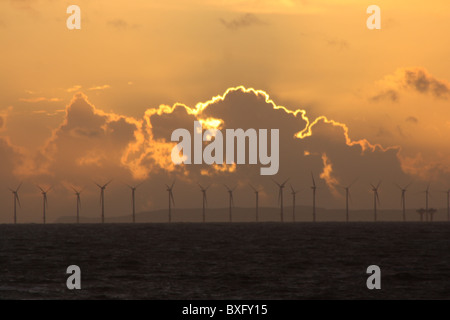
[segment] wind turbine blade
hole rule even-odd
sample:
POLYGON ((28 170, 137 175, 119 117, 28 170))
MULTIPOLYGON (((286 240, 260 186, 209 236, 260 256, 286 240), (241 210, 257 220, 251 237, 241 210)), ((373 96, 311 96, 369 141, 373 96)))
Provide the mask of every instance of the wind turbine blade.
POLYGON ((256 188, 252 185, 250 183, 249 186, 256 192, 257 192, 256 188))
POLYGON ((234 199, 232 193, 231 195, 231 204, 233 208, 234 206, 234 199))
POLYGON ((203 186, 201 184, 197 183, 200 189, 203 190, 204 190, 203 186))
POLYGON ((205 190, 205 191, 209 189, 211 185, 212 184, 208 185, 208 186, 205 190))
POLYGON ((165 184, 168 190, 171 189, 169 186, 170 185, 165 184))
POLYGON ((95 184, 100 188, 101 188, 103 187, 99 184, 95 182, 93 183, 95 184))
POLYGON ((54 186, 50 186, 45 192, 46 192, 50 191, 53 187, 54 186))
POLYGON ((380 179, 379 183, 378 183, 376 188, 378 189, 382 182, 380 179))
POLYGON ((113 180, 113 179, 109 180, 104 186, 105 187, 110 184, 113 180))
POLYGON ((410 183, 406 185, 404 189, 406 190, 411 186, 412 182, 410 182, 410 183))
POLYGON ((290 186, 290 190, 291 188, 292 193, 296 193, 295 192, 293 188, 291 184, 290 186))
POLYGON ((145 181, 143 181, 139 183, 134 187, 137 188, 142 185, 145 181))
POLYGON ((348 196, 351 203, 352 203, 352 199, 350 191, 348 191, 348 196))
POLYGON ((171 186, 171 189, 174 187, 176 180, 174 180, 171 186))
MULTIPOLYGON (((123 183, 131 189, 135 189, 134 188, 133 186, 126 183, 123 183)), ((106 187, 106 184, 103 186, 106 187)))
POLYGON ((289 179, 290 181, 290 178, 286 179, 281 185, 282 186, 284 186, 289 179))
POLYGON ((346 187, 349 188, 357 182, 359 178, 355 178, 357 179, 353 180, 353 182, 349 185, 346 187))
POLYGON ((373 189, 377 189, 376 188, 371 182, 370 185, 373 189))
POLYGON ((173 204, 174 206, 175 204, 174 197, 172 191, 170 191, 169 194, 171 200, 173 204))
POLYGON ((229 192, 231 190, 225 183, 224 185, 229 192))
POLYGON ((15 191, 16 193, 16 191, 8 187, 7 189, 14 193, 15 191))
POLYGON ((378 192, 374 193, 376 194, 376 198, 379 205, 380 203, 380 201, 378 192))
POLYGON ((281 186, 278 182, 273 179, 272 180, 273 182, 280 187, 281 187, 281 186))
POLYGON ((46 192, 38 185, 37 186, 42 192, 46 192))
POLYGON ((19 197, 17 193, 15 193, 15 197, 17 200, 19 207, 21 207, 20 201, 19 197))
POLYGON ((398 189, 403 190, 397 183, 394 183, 395 187, 396 185, 398 189))
POLYGON ((16 192, 18 192, 21 187, 23 183, 24 182, 20 182, 20 183, 16 189, 16 192))
POLYGON ((313 187, 316 187, 315 181, 312 171, 311 174, 313 185, 313 187))

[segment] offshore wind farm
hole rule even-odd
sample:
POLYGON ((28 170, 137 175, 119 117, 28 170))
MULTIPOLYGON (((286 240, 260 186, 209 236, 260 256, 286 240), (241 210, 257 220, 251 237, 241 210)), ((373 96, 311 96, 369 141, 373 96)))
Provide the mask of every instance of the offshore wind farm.
MULTIPOLYGON (((120 215, 109 216, 105 204, 105 189, 113 181, 111 180, 103 184, 94 183, 100 190, 100 199, 99 204, 100 214, 96 217, 91 214, 84 216, 81 212, 81 193, 86 190, 70 186, 76 197, 74 215, 64 213, 52 223, 109 223, 149 223, 156 222, 161 223, 184 222, 302 222, 331 221, 335 222, 392 221, 450 221, 450 210, 449 191, 441 191, 447 195, 446 201, 441 201, 441 209, 429 208, 429 199, 431 195, 429 183, 424 191, 418 194, 424 194, 423 208, 408 208, 406 204, 406 192, 411 184, 401 187, 397 183, 393 184, 401 191, 400 204, 399 208, 388 208, 380 209, 380 203, 379 191, 381 187, 381 181, 376 185, 369 183, 368 188, 373 194, 373 200, 372 219, 369 218, 370 209, 350 208, 351 199, 350 188, 355 184, 356 180, 346 186, 339 186, 345 191, 341 208, 327 208, 326 203, 317 205, 316 200, 317 187, 312 173, 312 197, 308 200, 308 194, 303 194, 304 200, 302 205, 296 204, 296 197, 299 192, 290 185, 290 201, 285 199, 283 191, 289 179, 279 182, 272 180, 278 188, 277 197, 278 201, 271 206, 259 206, 259 193, 265 191, 249 184, 255 195, 255 205, 250 207, 235 206, 233 193, 239 185, 230 188, 227 184, 223 184, 228 195, 228 207, 212 206, 208 207, 207 192, 218 192, 212 183, 205 187, 198 183, 201 193, 201 208, 195 208, 183 207, 182 203, 175 208, 174 188, 175 180, 169 185, 165 185, 168 196, 168 207, 142 211, 136 211, 136 191, 144 182, 133 185, 123 184, 131 190, 131 204, 128 210, 120 215), (284 217, 285 210, 293 214, 284 217)), ((13 195, 13 213, 10 223, 17 224, 18 211, 20 204, 18 192, 24 183, 20 183, 16 189, 8 188, 13 195)), ((47 193, 56 186, 51 186, 46 188, 36 185, 42 194, 42 215, 44 224, 48 223, 47 219, 48 201, 47 193)), ((141 199, 146 199, 144 194, 141 199)), ((177 190, 180 194, 183 190, 177 190)))
POLYGON ((0 0, 0 38, 2 42, 0 70, 0 290, 0 299, 184 299, 188 300, 261 299, 449 299, 450 256, 450 42, 445 40, 450 26, 450 2, 446 0, 418 1, 380 1, 370 4, 354 0, 213 1, 207 0, 185 1, 80 1, 70 5, 60 1, 0 0), (81 270, 81 289, 71 282, 81 270))

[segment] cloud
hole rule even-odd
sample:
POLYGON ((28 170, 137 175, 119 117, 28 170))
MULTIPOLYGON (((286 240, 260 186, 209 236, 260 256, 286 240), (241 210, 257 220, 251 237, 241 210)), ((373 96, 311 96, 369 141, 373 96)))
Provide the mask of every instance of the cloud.
POLYGON ((111 26, 118 29, 125 29, 129 27, 129 23, 122 19, 115 19, 113 20, 107 21, 107 25, 111 26))
POLYGON ((76 85, 72 87, 65 90, 66 92, 71 93, 79 90, 83 87, 80 85, 76 85))
POLYGON ((23 174, 32 175, 48 174, 74 177, 88 173, 93 176, 101 172, 96 169, 92 170, 94 163, 97 167, 101 167, 106 171, 119 171, 118 168, 124 167, 121 161, 122 155, 129 142, 135 140, 134 132, 140 124, 138 120, 111 113, 107 113, 97 109, 88 101, 85 95, 80 93, 75 95, 65 110, 66 114, 64 121, 58 128, 53 131, 52 137, 48 140, 40 153, 35 158, 32 170, 23 174), (66 168, 71 168, 69 172, 66 168))
POLYGON ((94 91, 96 91, 108 89, 111 87, 109 85, 105 84, 106 85, 96 86, 92 87, 87 90, 94 91))
POLYGON ((323 170, 320 174, 320 178, 324 180, 332 193, 336 196, 339 195, 339 194, 336 188, 340 185, 339 181, 334 177, 333 172, 333 166, 330 160, 327 156, 325 152, 322 155, 323 166, 323 170))
MULTIPOLYGON (((97 190, 91 180, 106 181, 152 181, 143 186, 141 192, 146 195, 145 205, 141 204, 138 210, 164 208, 166 204, 165 184, 177 179, 175 195, 179 207, 199 207, 199 190, 195 186, 199 183, 212 186, 207 199, 216 206, 225 205, 222 184, 237 185, 236 206, 253 206, 252 190, 248 186, 249 182, 261 188, 261 206, 277 206, 277 190, 270 177, 260 175, 260 165, 237 164, 221 165, 175 165, 171 159, 171 152, 176 143, 171 141, 171 134, 175 129, 184 128, 192 132, 194 120, 202 121, 205 127, 215 127, 219 130, 234 129, 280 129, 280 169, 274 179, 283 181, 289 177, 292 185, 302 193, 310 187, 312 171, 317 178, 318 189, 317 196, 318 206, 335 207, 342 205, 342 191, 336 187, 340 184, 347 184, 357 176, 362 181, 392 180, 397 181, 411 180, 408 175, 416 175, 415 169, 421 165, 420 159, 414 161, 401 154, 401 150, 394 146, 382 146, 363 138, 354 139, 346 125, 323 116, 311 118, 304 109, 286 108, 276 104, 266 92, 244 87, 232 87, 221 94, 191 107, 185 104, 163 105, 148 109, 141 119, 104 111, 92 104, 84 94, 78 92, 66 107, 64 120, 55 130, 37 154, 29 156, 25 163, 12 169, 18 177, 50 184, 73 184, 90 186, 86 195, 98 200, 97 190)), ((128 203, 124 198, 125 187, 119 183, 114 183, 108 187, 109 205, 110 214, 123 215, 128 203)), ((370 201, 365 187, 354 189, 355 206, 365 207, 370 201)), ((300 196, 299 200, 309 204, 304 197, 300 196)), ((59 190, 64 195, 68 191, 59 190)))
POLYGON ((425 69, 421 68, 414 68, 412 69, 404 69, 403 71, 404 81, 406 86, 417 91, 421 93, 431 93, 434 97, 446 99, 450 93, 450 85, 447 81, 438 79, 428 73, 425 69))
POLYGON ((243 28, 245 28, 256 25, 262 25, 267 24, 267 23, 263 21, 255 15, 251 13, 246 13, 237 18, 230 20, 220 19, 220 22, 227 28, 231 30, 237 30, 243 28))
POLYGON ((369 98, 370 101, 377 102, 385 100, 389 100, 393 102, 399 102, 399 97, 402 91, 412 91, 421 94, 428 94, 437 99, 447 99, 450 95, 450 83, 445 80, 439 79, 430 74, 425 68, 415 67, 407 68, 398 69, 394 74, 387 76, 377 84, 381 89, 379 92, 369 98))
POLYGON ((63 100, 59 98, 55 98, 39 97, 35 97, 33 98, 20 98, 19 101, 21 101, 31 103, 48 102, 59 102, 63 100))
POLYGON ((393 102, 397 102, 399 98, 399 94, 398 91, 391 89, 389 89, 385 91, 379 93, 374 96, 370 97, 370 100, 374 102, 376 102, 384 100, 389 100, 393 102))
POLYGON ((338 48, 342 50, 343 49, 349 49, 350 45, 348 42, 348 41, 341 39, 327 39, 326 41, 329 46, 337 47, 338 48))
POLYGON ((411 116, 410 116, 406 118, 405 121, 410 123, 417 124, 418 124, 419 121, 417 117, 411 116))

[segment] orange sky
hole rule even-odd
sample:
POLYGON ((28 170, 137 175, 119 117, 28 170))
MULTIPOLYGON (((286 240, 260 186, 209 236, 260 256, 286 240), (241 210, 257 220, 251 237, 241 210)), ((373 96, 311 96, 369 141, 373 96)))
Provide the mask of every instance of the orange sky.
MULTIPOLYGON (((318 177, 331 163, 331 177, 344 184, 359 175, 359 197, 354 195, 356 207, 369 208, 372 204, 365 184, 386 177, 384 206, 397 208, 399 202, 393 182, 404 184, 413 180, 417 193, 431 181, 436 190, 435 206, 445 206, 438 191, 448 188, 450 152, 447 147, 450 143, 450 41, 446 33, 450 28, 450 4, 446 1, 333 1, 329 0, 277 1, 215 1, 211 0, 179 1, 109 1, 5 0, 0 2, 0 38, 3 46, 0 55, 0 137, 4 162, 0 174, 6 188, 25 180, 22 213, 26 221, 40 221, 35 212, 39 202, 39 194, 33 184, 37 182, 57 185, 54 214, 64 211, 71 196, 66 187, 72 183, 90 186, 86 196, 92 198, 92 211, 96 210, 97 193, 90 180, 115 178, 119 181, 136 181, 145 178, 155 183, 144 188, 156 196, 141 198, 139 210, 163 208, 157 185, 166 183, 174 178, 170 161, 168 134, 180 124, 190 127, 193 119, 178 109, 172 114, 152 115, 161 104, 172 106, 177 101, 192 108, 238 85, 265 91, 275 103, 291 110, 303 109, 310 122, 322 115, 341 123, 338 127, 320 122, 312 129, 312 136, 293 140, 292 135, 303 130, 305 123, 286 114, 271 111, 252 94, 238 93, 222 104, 208 108, 209 116, 225 119, 225 126, 264 126, 284 128, 287 132, 280 177, 298 175, 295 184, 308 190, 311 169, 318 177), (345 144, 345 133, 342 128, 347 128, 349 142, 365 139, 371 144, 398 148, 387 152, 375 151, 371 156, 345 144), (66 7, 71 4, 79 4, 82 14, 82 30, 69 31, 66 27, 66 7), (372 3, 381 7, 382 30, 366 29, 366 9, 372 3), (262 107, 272 122, 253 122, 252 113, 262 112, 262 107), (79 92, 85 94, 77 100, 73 96, 79 92)), ((244 193, 252 194, 243 187, 254 178, 268 190, 264 205, 276 206, 276 193, 248 167, 234 172, 223 172, 209 179, 227 182, 239 181, 244 193)), ((330 181, 323 178, 322 205, 328 207, 343 207, 330 181)), ((206 177, 200 171, 220 172, 212 168, 191 169, 184 173, 185 185, 206 177)), ((118 201, 111 215, 120 215, 128 209, 128 201, 118 201)), ((188 194, 179 200, 188 208, 200 205, 188 194)), ((8 213, 12 202, 7 189, 0 197, 8 213)), ((110 192, 117 195, 127 192, 118 181, 110 192)), ((221 196, 217 194, 217 206, 226 206, 221 196)), ((3 213, 0 222, 10 222, 10 217, 3 213)), ((251 206, 253 202, 242 200, 240 206, 251 206)), ((298 203, 310 204, 306 197, 298 203)))

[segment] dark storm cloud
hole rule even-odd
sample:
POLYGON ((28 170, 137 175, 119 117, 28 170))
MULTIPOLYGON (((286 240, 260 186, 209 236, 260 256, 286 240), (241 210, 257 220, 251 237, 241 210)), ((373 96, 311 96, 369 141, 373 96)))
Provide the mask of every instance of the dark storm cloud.
POLYGON ((397 70, 395 74, 387 76, 384 80, 381 81, 381 86, 385 88, 369 98, 370 101, 377 102, 384 100, 389 100, 393 102, 398 102, 401 90, 411 90, 421 94, 429 94, 438 99, 447 99, 450 94, 450 83, 444 80, 438 79, 432 75, 424 68, 415 67, 413 68, 406 68, 397 70))
POLYGON ((407 122, 411 123, 416 124, 419 122, 418 118, 417 118, 413 116, 410 116, 406 118, 406 122, 407 122))
POLYGON ((434 97, 446 99, 450 93, 450 84, 442 80, 437 79, 431 75, 427 73, 425 69, 415 69, 413 70, 405 70, 404 76, 406 85, 415 90, 421 93, 431 93, 434 97))
POLYGON ((263 21, 255 15, 250 13, 247 13, 237 18, 230 20, 220 19, 220 22, 227 28, 231 30, 235 30, 248 27, 255 25, 263 25, 267 23, 263 21))
POLYGON ((397 91, 391 89, 379 93, 376 95, 371 97, 370 100, 374 102, 377 102, 381 100, 389 100, 393 102, 397 102, 399 98, 399 95, 397 91))

